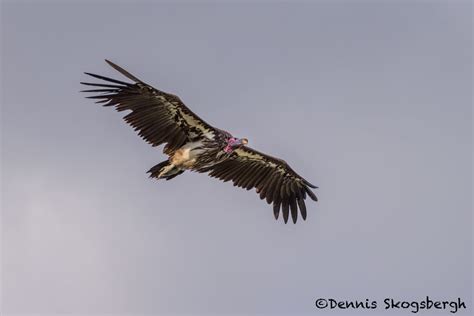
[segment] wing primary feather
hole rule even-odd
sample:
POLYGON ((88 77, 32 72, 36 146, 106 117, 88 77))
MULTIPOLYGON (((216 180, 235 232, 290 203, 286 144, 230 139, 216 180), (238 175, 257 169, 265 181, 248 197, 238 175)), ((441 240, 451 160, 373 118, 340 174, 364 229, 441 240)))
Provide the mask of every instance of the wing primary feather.
POLYGON ((292 192, 291 187, 291 183, 292 182, 288 181, 287 182, 284 187, 285 187, 285 188, 287 195, 287 196, 291 196, 292 192))
POLYGON ((303 182, 310 187, 316 189, 319 187, 317 186, 316 186, 308 182, 307 180, 303 179, 303 182))
POLYGON ((305 203, 303 199, 302 198, 298 198, 297 200, 298 204, 301 214, 303 220, 306 220, 307 214, 305 203))
POLYGON ((124 88, 123 84, 122 86, 106 84, 93 83, 85 82, 80 82, 80 84, 89 86, 106 87, 111 88, 115 88, 119 89, 124 88))
POLYGON ((291 211, 291 216, 294 224, 296 224, 298 215, 298 210, 296 204, 296 199, 294 194, 292 194, 292 195, 289 199, 291 211))
POLYGON ((115 92, 118 90, 116 89, 90 89, 86 90, 82 90, 79 92, 115 92))
POLYGON ((288 196, 287 194, 285 181, 284 179, 280 187, 280 196, 282 200, 282 201, 288 196))
POLYGON ((262 199, 262 200, 266 197, 267 191, 267 184, 272 176, 273 174, 269 173, 271 174, 267 174, 266 176, 261 182, 258 186, 258 187, 260 191, 260 199, 262 199))
POLYGON ((317 201, 318 201, 317 197, 316 196, 309 188, 305 186, 305 188, 304 186, 305 190, 312 200, 317 201))
POLYGON ((266 198, 268 203, 272 202, 273 200, 273 194, 277 184, 279 181, 280 177, 278 173, 274 173, 273 178, 269 184, 267 189, 266 198))
POLYGON ((283 180, 283 178, 281 175, 278 180, 275 184, 273 190, 273 199, 274 203, 279 202, 281 202, 281 193, 280 195, 281 184, 283 180))
POLYGON ((125 82, 110 78, 95 74, 89 73, 90 72, 86 72, 84 73, 95 78, 100 79, 102 80, 111 82, 128 86, 131 84, 125 82))
POLYGON ((280 207, 281 203, 274 203, 273 208, 274 216, 277 221, 279 216, 280 211, 280 207))
POLYGON ((142 81, 137 78, 119 66, 112 62, 106 59, 104 60, 112 67, 116 70, 118 71, 126 77, 132 80, 133 81, 142 83, 142 81))
POLYGON ((282 200, 282 210, 284 222, 286 224, 288 222, 289 214, 289 209, 288 198, 287 200, 286 198, 282 200))
MULTIPOLYGON (((109 102, 112 100, 106 99, 105 100, 101 100, 94 102, 97 104, 109 102)), ((103 104, 103 106, 111 106, 115 104, 112 103, 108 103, 110 104, 103 104)))
POLYGON ((277 172, 274 172, 271 178, 267 184, 266 193, 266 200, 268 204, 272 204, 271 203, 273 200, 273 190, 275 186, 275 184, 278 180, 279 176, 277 172))
POLYGON ((274 173, 270 173, 265 180, 266 181, 263 181, 261 185, 262 189, 260 194, 260 198, 263 200, 265 197, 268 204, 271 204, 271 196, 268 191, 269 191, 271 184, 273 181, 276 175, 275 171, 274 173))
POLYGON ((291 181, 290 184, 291 190, 293 193, 293 194, 297 195, 299 191, 297 183, 295 181, 291 181))
POLYGON ((108 94, 106 95, 102 95, 88 96, 84 98, 93 99, 110 99, 116 95, 112 94, 108 94))

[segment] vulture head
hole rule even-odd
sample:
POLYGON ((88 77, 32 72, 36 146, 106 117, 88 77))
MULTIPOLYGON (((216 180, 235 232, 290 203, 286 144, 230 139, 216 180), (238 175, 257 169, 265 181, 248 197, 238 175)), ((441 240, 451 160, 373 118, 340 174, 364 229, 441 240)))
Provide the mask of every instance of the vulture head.
POLYGON ((230 153, 236 149, 247 144, 248 144, 248 140, 245 138, 237 138, 231 137, 226 140, 227 144, 224 150, 226 153, 230 153))

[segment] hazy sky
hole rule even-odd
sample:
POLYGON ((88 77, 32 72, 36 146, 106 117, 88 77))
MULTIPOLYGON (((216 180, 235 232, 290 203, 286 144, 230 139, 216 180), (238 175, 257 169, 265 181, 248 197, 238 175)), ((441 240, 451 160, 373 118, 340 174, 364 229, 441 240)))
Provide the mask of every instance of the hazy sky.
POLYGON ((367 310, 317 310, 313 302, 319 297, 346 300, 378 300, 380 309, 369 314, 384 314, 382 300, 386 297, 407 300, 463 298, 472 313, 472 127, 472 4, 467 1, 316 1, 304 4, 235 2, 231 4, 97 1, 67 2, 2 1, 2 269, 2 311, 6 314, 205 314, 367 315, 367 310), (296 171, 318 186, 319 203, 308 203, 308 220, 294 225, 274 220, 271 208, 254 194, 200 174, 186 173, 167 183, 148 179, 145 171, 165 158, 160 149, 149 147, 122 121, 119 113, 97 106, 78 92, 87 71, 125 79, 104 63, 107 57, 143 80, 163 90, 178 94, 191 109, 210 123, 250 140, 250 146, 287 160, 296 171))

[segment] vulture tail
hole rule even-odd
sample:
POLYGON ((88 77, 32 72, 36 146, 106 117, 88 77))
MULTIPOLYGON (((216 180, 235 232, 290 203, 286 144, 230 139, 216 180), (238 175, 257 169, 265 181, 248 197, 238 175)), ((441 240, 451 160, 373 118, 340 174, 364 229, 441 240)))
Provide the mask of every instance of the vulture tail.
POLYGON ((174 165, 168 160, 166 160, 156 165, 150 169, 147 173, 150 173, 150 177, 152 178, 163 179, 169 180, 179 175, 185 171, 174 165))

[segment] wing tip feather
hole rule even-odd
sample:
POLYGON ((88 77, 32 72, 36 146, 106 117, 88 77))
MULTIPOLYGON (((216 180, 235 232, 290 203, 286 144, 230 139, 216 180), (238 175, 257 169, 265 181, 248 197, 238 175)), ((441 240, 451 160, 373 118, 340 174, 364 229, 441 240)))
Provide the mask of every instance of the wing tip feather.
POLYGON ((141 80, 134 76, 130 73, 121 67, 107 59, 105 59, 105 62, 110 66, 116 70, 129 79, 138 83, 143 83, 141 80))

